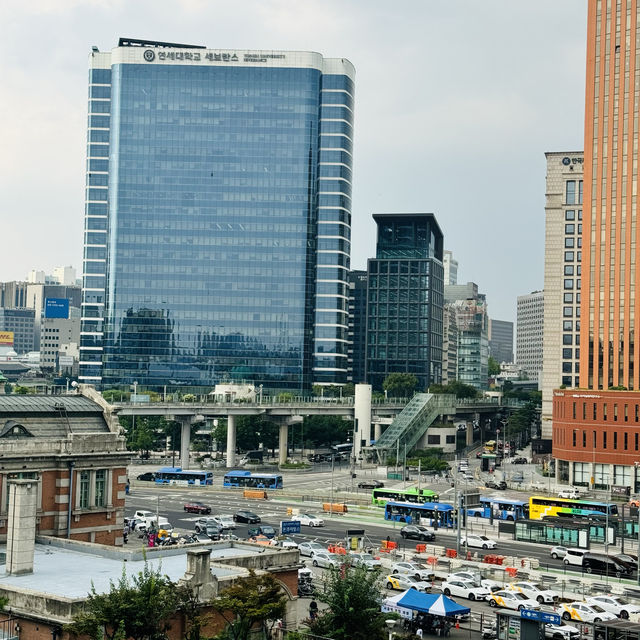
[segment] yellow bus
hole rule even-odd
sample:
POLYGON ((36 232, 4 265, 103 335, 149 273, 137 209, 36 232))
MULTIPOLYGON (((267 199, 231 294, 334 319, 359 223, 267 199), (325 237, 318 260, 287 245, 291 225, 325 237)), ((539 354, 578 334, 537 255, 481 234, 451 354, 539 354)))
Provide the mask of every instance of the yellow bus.
POLYGON ((495 452, 496 448, 496 443, 494 440, 490 440, 486 442, 485 441, 484 448, 486 451, 491 453, 495 452))
POLYGON ((536 496, 531 496, 529 502, 529 519, 536 520, 551 516, 580 518, 597 515, 603 516, 607 514, 610 516, 618 516, 618 510, 617 505, 613 503, 607 503, 582 499, 583 500, 536 496))

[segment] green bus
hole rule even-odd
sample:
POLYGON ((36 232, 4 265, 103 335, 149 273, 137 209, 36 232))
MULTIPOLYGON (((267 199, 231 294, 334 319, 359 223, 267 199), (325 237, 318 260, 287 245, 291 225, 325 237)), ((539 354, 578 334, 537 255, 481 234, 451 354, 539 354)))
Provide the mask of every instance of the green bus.
POLYGON ((372 504, 384 507, 388 501, 418 503, 439 502, 439 495, 433 491, 426 489, 418 489, 414 487, 405 490, 401 489, 381 488, 372 490, 372 504))

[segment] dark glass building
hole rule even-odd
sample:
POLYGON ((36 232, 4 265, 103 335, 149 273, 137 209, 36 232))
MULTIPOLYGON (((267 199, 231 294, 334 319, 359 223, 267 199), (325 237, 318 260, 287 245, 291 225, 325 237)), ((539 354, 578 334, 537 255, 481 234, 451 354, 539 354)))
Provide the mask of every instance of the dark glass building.
POLYGON ((419 379, 418 391, 424 391, 431 383, 440 383, 442 378, 443 300, 443 235, 433 214, 375 214, 373 217, 377 225, 377 241, 376 258, 368 261, 366 378, 374 389, 381 390, 385 377, 393 372, 412 373, 419 379))
POLYGON ((320 54, 307 52, 212 50, 194 46, 123 39, 110 53, 93 52, 90 57, 88 145, 80 380, 104 387, 117 384, 210 386, 222 380, 247 379, 266 387, 303 391, 314 383, 339 384, 347 380, 347 311, 350 244, 354 69, 346 59, 324 59, 320 54))
POLYGON ((366 382, 365 367, 366 345, 367 285, 367 272, 363 270, 354 270, 349 273, 349 356, 348 360, 349 366, 348 381, 356 384, 366 382))

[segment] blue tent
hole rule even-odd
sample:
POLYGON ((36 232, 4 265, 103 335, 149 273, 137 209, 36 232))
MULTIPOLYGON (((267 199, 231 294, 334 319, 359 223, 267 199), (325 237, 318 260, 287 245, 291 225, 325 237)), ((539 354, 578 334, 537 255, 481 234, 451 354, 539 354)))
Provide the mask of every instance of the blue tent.
POLYGON ((431 594, 426 594, 410 588, 397 603, 398 606, 434 615, 452 617, 459 615, 464 615, 470 613, 470 608, 459 605, 453 600, 445 595, 431 594))

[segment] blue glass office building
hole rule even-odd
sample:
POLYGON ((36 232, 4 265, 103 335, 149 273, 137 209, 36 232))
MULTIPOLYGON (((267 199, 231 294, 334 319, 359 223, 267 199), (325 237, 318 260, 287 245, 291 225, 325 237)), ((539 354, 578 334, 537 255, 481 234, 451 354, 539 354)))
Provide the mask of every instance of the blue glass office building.
POLYGON ((210 386, 223 379, 245 379, 272 388, 304 391, 314 383, 339 384, 347 380, 347 311, 350 244, 354 69, 346 59, 328 59, 311 52, 220 51, 185 45, 123 39, 109 54, 93 50, 90 58, 81 363, 81 381, 104 387, 133 383, 156 389, 165 385, 210 386))

